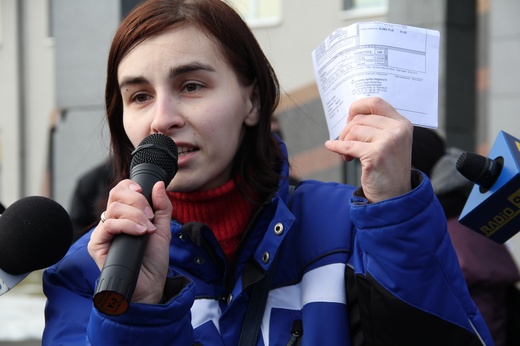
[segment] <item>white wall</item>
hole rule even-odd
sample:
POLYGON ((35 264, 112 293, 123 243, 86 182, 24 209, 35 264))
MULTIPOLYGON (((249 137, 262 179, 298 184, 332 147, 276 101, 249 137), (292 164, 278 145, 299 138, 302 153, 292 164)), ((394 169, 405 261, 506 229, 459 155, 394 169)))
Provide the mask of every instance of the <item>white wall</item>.
POLYGON ((20 39, 17 34, 17 23, 16 0, 0 0, 1 12, 1 20, 0 57, 0 131, 0 202, 5 206, 7 206, 19 197, 19 188, 21 174, 19 137, 20 127, 18 115, 20 112, 20 105, 18 101, 19 95, 19 82, 17 74, 19 59, 17 49, 17 43, 20 39))
POLYGON ((55 72, 54 40, 50 36, 49 9, 45 1, 37 0, 24 0, 24 27, 24 49, 22 61, 23 65, 24 87, 22 99, 26 120, 24 135, 24 144, 27 149, 24 157, 26 169, 24 195, 47 195, 46 184, 46 176, 48 169, 48 155, 50 131, 52 126, 56 95, 55 72))
POLYGON ((517 17, 520 12, 520 0, 501 0, 491 2, 489 43, 490 77, 489 96, 490 94, 489 113, 490 117, 487 137, 491 145, 501 129, 516 137, 520 137, 520 65, 520 22, 517 17))
POLYGON ((385 21, 385 17, 381 16, 347 19, 342 18, 342 0, 317 1, 313 0, 282 0, 282 21, 280 25, 276 26, 252 29, 254 33, 277 73, 283 91, 289 92, 315 82, 311 56, 311 52, 330 34, 336 29, 360 21, 370 21, 374 20, 385 21))

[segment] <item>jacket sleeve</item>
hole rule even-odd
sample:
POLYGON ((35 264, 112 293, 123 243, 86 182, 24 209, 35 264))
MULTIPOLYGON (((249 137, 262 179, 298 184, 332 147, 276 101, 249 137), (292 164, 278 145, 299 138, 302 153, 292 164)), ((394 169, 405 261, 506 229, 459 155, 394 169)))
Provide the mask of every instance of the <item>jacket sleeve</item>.
POLYGON ((45 309, 45 327, 42 338, 42 345, 87 345, 86 328, 92 308, 93 284, 89 278, 90 276, 99 275, 99 271, 93 260, 89 256, 85 245, 84 249, 78 244, 83 241, 79 239, 71 248, 65 257, 59 262, 44 271, 43 276, 43 290, 47 298, 45 309))
POLYGON ((145 304, 130 304, 129 309, 124 314, 117 316, 107 316, 93 308, 87 332, 87 337, 92 345, 193 345, 194 337, 191 322, 190 308, 194 300, 193 290, 189 288, 194 285, 190 283, 182 288, 180 292, 164 304, 151 305, 145 304))
POLYGON ((427 177, 413 170, 412 179, 414 189, 407 194, 382 202, 370 204, 363 198, 353 197, 351 208, 351 217, 357 230, 354 253, 349 262, 347 272, 347 286, 350 292, 357 292, 357 297, 348 296, 348 301, 355 302, 365 345, 393 344, 398 345, 493 345, 492 339, 480 313, 471 299, 447 230, 445 215, 433 192, 427 177))
POLYGON ((131 304, 127 312, 119 316, 108 316, 96 310, 93 305, 92 299, 94 292, 95 284, 100 272, 92 259, 88 254, 86 247, 88 240, 80 239, 71 248, 66 256, 59 262, 45 271, 43 277, 44 292, 47 297, 47 302, 45 310, 45 318, 46 324, 42 339, 42 345, 128 345, 132 344, 153 345, 192 345, 194 341, 190 310, 194 300, 193 284, 182 277, 175 277, 168 280, 175 285, 168 285, 170 294, 165 303, 156 305, 140 304, 131 304))

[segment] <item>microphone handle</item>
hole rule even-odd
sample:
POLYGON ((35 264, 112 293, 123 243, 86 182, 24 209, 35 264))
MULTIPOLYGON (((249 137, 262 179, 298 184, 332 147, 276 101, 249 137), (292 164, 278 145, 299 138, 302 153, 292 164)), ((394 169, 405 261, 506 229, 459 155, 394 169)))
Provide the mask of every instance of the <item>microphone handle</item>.
MULTIPOLYGON (((103 313, 109 315, 119 315, 125 313, 135 289, 149 235, 135 236, 125 234, 121 234, 114 237, 106 258, 105 263, 101 272, 93 300, 96 308, 103 313)), ((153 207, 151 195, 154 184, 166 177, 166 172, 160 167, 154 164, 148 163, 141 163, 131 169, 130 179, 139 184, 142 189, 142 193, 147 199, 150 205, 153 207)))

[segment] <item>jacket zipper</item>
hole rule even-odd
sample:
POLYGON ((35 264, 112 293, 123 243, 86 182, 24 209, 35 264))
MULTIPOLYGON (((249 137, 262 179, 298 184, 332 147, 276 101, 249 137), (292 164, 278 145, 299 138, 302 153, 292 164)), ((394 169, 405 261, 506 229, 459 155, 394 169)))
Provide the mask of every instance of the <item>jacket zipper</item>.
POLYGON ((301 339, 300 339, 303 334, 303 331, 302 320, 298 319, 293 322, 291 330, 291 336, 286 346, 299 345, 301 344, 301 339))

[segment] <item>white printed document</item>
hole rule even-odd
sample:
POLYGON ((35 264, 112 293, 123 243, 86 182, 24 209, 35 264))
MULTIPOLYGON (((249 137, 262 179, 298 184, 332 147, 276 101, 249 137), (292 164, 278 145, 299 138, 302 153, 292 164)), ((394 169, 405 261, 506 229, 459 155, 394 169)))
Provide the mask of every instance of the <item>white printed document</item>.
POLYGON ((439 46, 440 36, 438 31, 402 25, 378 22, 361 22, 335 30, 331 35, 312 52, 313 63, 317 83, 326 116, 330 139, 336 139, 346 124, 350 104, 357 99, 373 96, 378 96, 386 100, 401 114, 411 121, 414 125, 433 128, 438 127, 438 90, 439 46))

